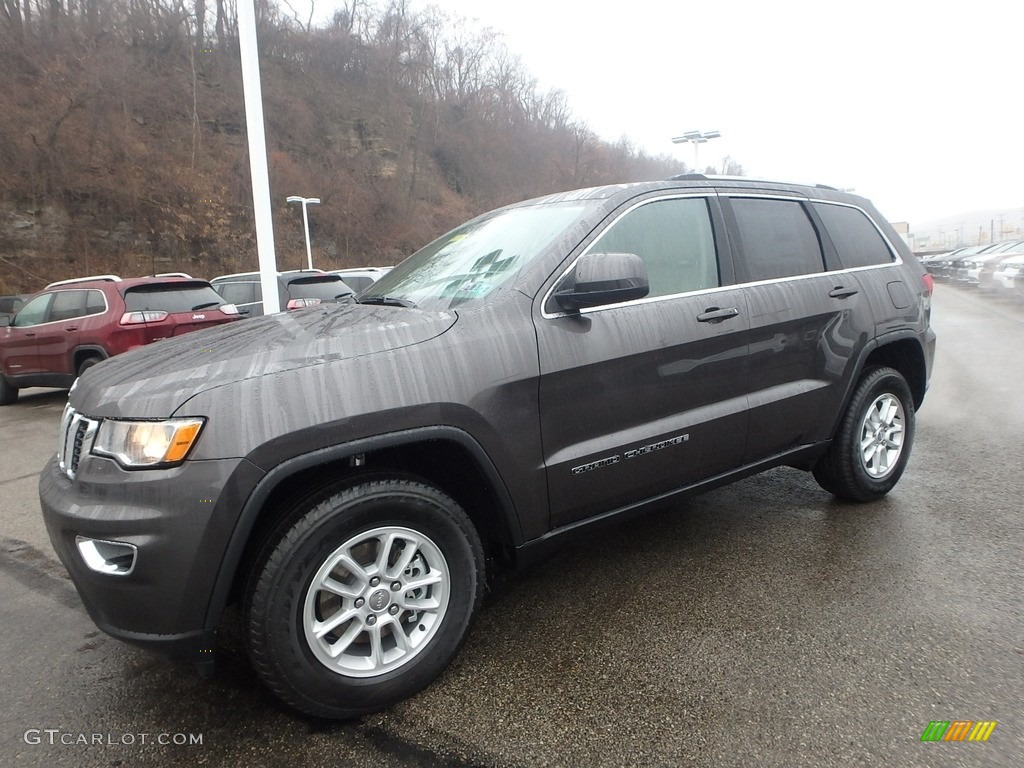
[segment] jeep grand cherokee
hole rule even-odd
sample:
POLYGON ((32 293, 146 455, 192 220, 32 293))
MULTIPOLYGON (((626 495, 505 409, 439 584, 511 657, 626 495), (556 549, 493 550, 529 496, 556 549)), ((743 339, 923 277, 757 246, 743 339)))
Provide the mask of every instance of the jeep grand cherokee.
POLYGON ((342 719, 386 706, 425 687, 457 653, 481 599, 487 565, 514 563, 582 525, 630 513, 783 464, 810 470, 826 491, 866 502, 890 492, 906 467, 935 349, 930 325, 931 279, 868 200, 828 188, 686 177, 569 192, 521 203, 480 216, 429 244, 346 305, 325 305, 186 336, 126 354, 83 375, 71 392, 61 428, 59 452, 40 476, 40 494, 49 535, 97 625, 115 637, 209 660, 227 603, 238 600, 253 667, 270 689, 298 711, 342 719))

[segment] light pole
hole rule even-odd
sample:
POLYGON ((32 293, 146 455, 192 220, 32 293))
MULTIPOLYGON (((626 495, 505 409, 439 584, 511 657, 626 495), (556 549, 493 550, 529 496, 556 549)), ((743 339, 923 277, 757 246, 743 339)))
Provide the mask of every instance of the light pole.
POLYGON ((313 269, 311 253, 310 238, 310 233, 308 221, 307 206, 311 204, 318 204, 321 202, 319 198, 308 198, 300 196, 288 196, 286 202, 293 203, 301 203, 302 207, 308 268, 313 269))
POLYGON ((705 132, 695 131, 691 131, 672 139, 673 144, 693 143, 694 152, 694 173, 701 173, 699 165, 699 145, 706 142, 711 139, 718 138, 722 135, 719 131, 711 131, 705 132))

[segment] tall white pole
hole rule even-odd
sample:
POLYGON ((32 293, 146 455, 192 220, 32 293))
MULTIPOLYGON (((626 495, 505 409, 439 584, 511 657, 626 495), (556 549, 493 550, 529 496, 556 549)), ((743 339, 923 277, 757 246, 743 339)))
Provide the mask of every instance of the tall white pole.
POLYGON ((311 253, 310 236, 309 226, 308 222, 307 205, 305 200, 302 205, 304 226, 306 251, 307 251, 307 262, 309 271, 313 269, 311 253))
POLYGON ((308 219, 307 206, 311 204, 320 204, 320 198, 307 198, 300 196, 289 196, 286 202, 293 203, 300 203, 302 206, 304 229, 305 241, 307 253, 308 270, 313 270, 311 252, 310 233, 308 219))
POLYGON ((239 30, 239 39, 243 86, 257 244, 264 313, 271 314, 281 310, 278 286, 267 156, 255 15, 254 0, 238 0, 237 6, 239 30))

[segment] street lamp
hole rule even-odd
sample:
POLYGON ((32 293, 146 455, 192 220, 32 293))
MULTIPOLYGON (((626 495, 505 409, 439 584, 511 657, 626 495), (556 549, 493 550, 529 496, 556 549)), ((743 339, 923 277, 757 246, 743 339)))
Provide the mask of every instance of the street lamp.
POLYGON ((695 131, 691 131, 672 139, 673 144, 692 143, 694 150, 694 172, 700 173, 699 162, 699 144, 704 143, 711 139, 718 138, 722 135, 719 131, 711 131, 705 132, 695 131))
POLYGON ((299 196, 288 196, 286 202, 293 203, 301 203, 302 207, 308 267, 311 271, 313 269, 311 253, 309 224, 308 221, 307 206, 311 204, 318 204, 321 202, 319 198, 307 198, 299 196))

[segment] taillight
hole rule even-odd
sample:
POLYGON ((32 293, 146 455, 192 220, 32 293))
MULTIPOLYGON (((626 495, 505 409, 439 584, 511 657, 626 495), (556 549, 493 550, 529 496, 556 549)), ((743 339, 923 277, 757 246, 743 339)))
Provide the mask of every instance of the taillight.
POLYGON ((224 304, 218 308, 221 312, 227 315, 240 315, 239 311, 236 305, 232 304, 224 304))
POLYGON ((932 295, 934 287, 934 279, 931 273, 925 273, 922 278, 924 284, 924 288, 925 296, 929 297, 932 295))
POLYGON ((141 324, 162 321, 168 317, 168 312, 164 311, 157 311, 148 310, 144 311, 126 312, 119 321, 121 325, 141 324))
POLYGON ((300 298, 296 299, 292 299, 287 302, 286 309, 289 310, 299 309, 317 305, 321 303, 321 299, 317 298, 300 298))

